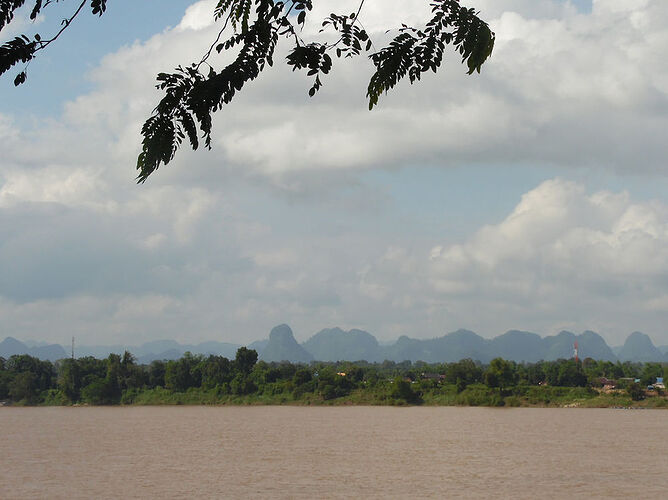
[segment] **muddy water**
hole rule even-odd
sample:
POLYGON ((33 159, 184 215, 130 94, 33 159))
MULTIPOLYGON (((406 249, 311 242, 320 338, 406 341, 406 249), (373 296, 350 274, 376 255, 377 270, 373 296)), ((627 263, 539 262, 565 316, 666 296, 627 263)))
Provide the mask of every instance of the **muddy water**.
POLYGON ((328 408, 284 407, 120 407, 116 408, 0 408, 0 498, 332 498, 454 498, 593 498, 668 498, 668 411, 628 410, 338 407, 328 408))

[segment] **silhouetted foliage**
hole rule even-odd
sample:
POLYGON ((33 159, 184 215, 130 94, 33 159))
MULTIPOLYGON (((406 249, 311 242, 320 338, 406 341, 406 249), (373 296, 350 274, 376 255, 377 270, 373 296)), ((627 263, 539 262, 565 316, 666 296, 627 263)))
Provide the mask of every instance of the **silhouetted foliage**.
MULTIPOLYGON (((323 77, 333 69, 333 58, 352 57, 367 53, 374 67, 367 89, 369 110, 378 104, 379 98, 407 77, 411 84, 418 81, 425 72, 438 70, 443 60, 446 45, 452 46, 468 69, 468 74, 478 71, 493 51, 495 35, 473 9, 461 6, 458 0, 430 0, 432 16, 421 29, 403 24, 389 44, 377 50, 359 19, 365 0, 360 0, 358 11, 347 14, 332 13, 322 21, 322 31, 333 31, 337 36, 333 42, 303 40, 302 29, 313 7, 313 0, 219 0, 212 14, 221 27, 210 48, 199 61, 186 66, 179 66, 171 73, 159 73, 157 86, 165 94, 142 127, 142 150, 137 159, 138 181, 143 182, 161 165, 169 164, 186 137, 192 149, 197 149, 202 138, 206 147, 211 148, 212 114, 227 104, 250 82, 256 79, 266 67, 274 65, 274 56, 279 43, 288 44, 287 64, 294 70, 303 70, 314 80, 307 94, 312 97, 323 86, 323 77), (213 51, 233 53, 233 61, 216 69, 209 60, 213 51)), ((94 15, 102 16, 106 9, 106 0, 82 0, 72 14, 64 20, 59 31, 49 38, 43 38, 38 34, 17 36, 0 46, 0 75, 21 63, 29 63, 42 50, 55 41, 86 8, 94 15)), ((0 0, 0 31, 11 21, 17 9, 25 4, 26 0, 0 0)), ((52 0, 31 0, 32 9, 30 15, 32 20, 47 7, 59 3, 52 0)), ((15 76, 14 85, 24 84, 27 78, 27 66, 15 76)))

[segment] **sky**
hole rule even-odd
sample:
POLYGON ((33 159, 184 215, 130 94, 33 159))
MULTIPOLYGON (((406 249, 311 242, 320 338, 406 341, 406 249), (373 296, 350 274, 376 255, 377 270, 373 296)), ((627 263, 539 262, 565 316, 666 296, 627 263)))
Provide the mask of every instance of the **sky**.
MULTIPOLYGON (((199 59, 216 35, 212 1, 117 0, 100 20, 87 14, 29 67, 27 84, 14 89, 10 72, 0 82, 0 335, 68 344, 73 335, 79 344, 137 344, 166 337, 190 344, 208 340, 243 343, 267 337, 272 326, 287 322, 301 342, 324 327, 361 328, 386 341, 400 337, 433 338, 464 327, 490 339, 513 328, 550 336, 562 330, 594 330, 615 346, 636 330, 647 333, 657 345, 668 344, 668 167, 668 68, 664 55, 668 42, 668 3, 663 0, 468 0, 498 35, 495 50, 480 74, 469 76, 451 50, 441 70, 415 85, 398 85, 369 113, 364 94, 373 67, 367 59, 338 60, 317 96, 308 98, 309 78, 279 63, 242 91, 215 119, 212 151, 185 149, 141 186, 134 182, 141 126, 161 96, 155 88, 155 74, 199 59)), ((425 22, 428 2, 385 0, 365 3, 361 18, 375 43, 382 45, 388 28, 425 22)), ((67 3, 51 5, 33 26, 18 19, 0 34, 6 39, 21 31, 50 33, 63 16, 67 3)), ((314 38, 331 5, 320 1, 304 31, 304 38, 314 38)), ((341 13, 354 10, 354 1, 337 1, 341 13)))

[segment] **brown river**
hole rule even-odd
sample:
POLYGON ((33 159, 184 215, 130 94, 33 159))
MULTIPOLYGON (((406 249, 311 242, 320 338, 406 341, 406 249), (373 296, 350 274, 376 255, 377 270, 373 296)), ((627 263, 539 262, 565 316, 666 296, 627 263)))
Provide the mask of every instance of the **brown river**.
POLYGON ((169 407, 0 408, 0 498, 533 498, 668 498, 668 411, 595 409, 503 409, 432 407, 169 407))

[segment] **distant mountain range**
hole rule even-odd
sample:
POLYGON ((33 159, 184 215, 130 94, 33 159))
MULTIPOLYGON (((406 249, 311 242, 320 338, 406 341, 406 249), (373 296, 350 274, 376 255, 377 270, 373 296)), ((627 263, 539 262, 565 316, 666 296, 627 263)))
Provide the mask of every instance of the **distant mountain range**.
MULTIPOLYGON (((304 351, 314 359, 324 361, 336 361, 340 360, 380 362, 384 360, 401 361, 408 360, 432 363, 457 361, 466 357, 486 362, 496 357, 529 362, 572 357, 576 340, 579 346, 579 356, 614 361, 618 359, 602 337, 590 330, 579 335, 564 331, 555 336, 542 338, 532 332, 510 331, 493 339, 486 339, 469 330, 459 330, 438 338, 422 340, 402 336, 394 344, 382 345, 370 333, 359 330, 344 331, 338 328, 321 330, 301 345, 296 342, 288 325, 280 325, 281 336, 271 335, 268 344, 259 351, 260 358, 270 361, 286 360, 293 361, 307 361, 304 351)), ((664 360, 663 353, 656 354, 643 340, 642 345, 635 334, 630 336, 621 355, 630 354, 629 360, 664 360), (637 348, 627 346, 631 341, 631 346, 639 344, 637 348)), ((644 335, 646 341, 654 348, 649 338, 644 335)))
POLYGON ((39 344, 31 343, 30 346, 12 337, 6 337, 0 344, 0 356, 6 359, 13 355, 23 354, 27 354, 40 359, 54 361, 67 357, 67 353, 61 345, 55 344, 39 344))
MULTIPOLYGON (((234 358, 240 345, 213 341, 206 342, 194 345, 180 344, 173 340, 159 340, 145 343, 139 346, 116 345, 80 346, 75 346, 75 353, 76 357, 92 356, 100 359, 108 357, 110 353, 123 354, 125 350, 130 351, 137 359, 138 363, 147 364, 154 360, 169 360, 181 358, 184 353, 188 351, 194 354, 210 355, 211 354, 234 358)), ((60 344, 48 345, 39 344, 30 348, 28 343, 21 342, 11 337, 7 337, 4 341, 0 342, 0 356, 6 359, 10 356, 16 354, 28 354, 39 358, 53 361, 70 356, 60 344)))
MULTIPOLYGON (((253 342, 247 346, 258 351, 260 360, 273 361, 309 362, 314 360, 323 361, 358 361, 381 362, 385 360, 398 361, 410 360, 432 363, 457 361, 466 358, 487 362, 496 357, 518 361, 532 362, 573 357, 574 343, 578 342, 578 354, 581 359, 589 357, 599 360, 622 361, 668 361, 668 346, 655 346, 647 335, 637 332, 630 334, 623 346, 610 348, 602 337, 595 332, 587 331, 580 334, 565 331, 553 336, 541 337, 535 333, 513 330, 491 339, 486 339, 471 331, 461 329, 438 338, 428 339, 415 339, 403 336, 391 344, 382 344, 370 333, 356 329, 345 331, 339 328, 323 329, 301 344, 296 341, 289 325, 279 325, 272 329, 268 339, 253 342)), ((218 355, 233 359, 240 345, 213 341, 192 345, 184 345, 172 340, 160 340, 146 343, 139 346, 77 346, 75 351, 76 357, 91 356, 105 359, 111 352, 121 354, 126 350, 134 354, 140 363, 149 363, 154 360, 179 359, 187 350, 193 354, 218 355)), ((0 345, 0 356, 6 358, 14 354, 28 354, 43 359, 56 360, 69 356, 60 344, 24 343, 8 336, 0 345)))
POLYGON ((259 352, 260 359, 270 362, 275 361, 279 362, 285 360, 297 362, 307 363, 314 360, 313 355, 306 350, 302 345, 298 344, 293 335, 292 331, 288 325, 283 324, 273 328, 270 333, 268 343, 259 352))

